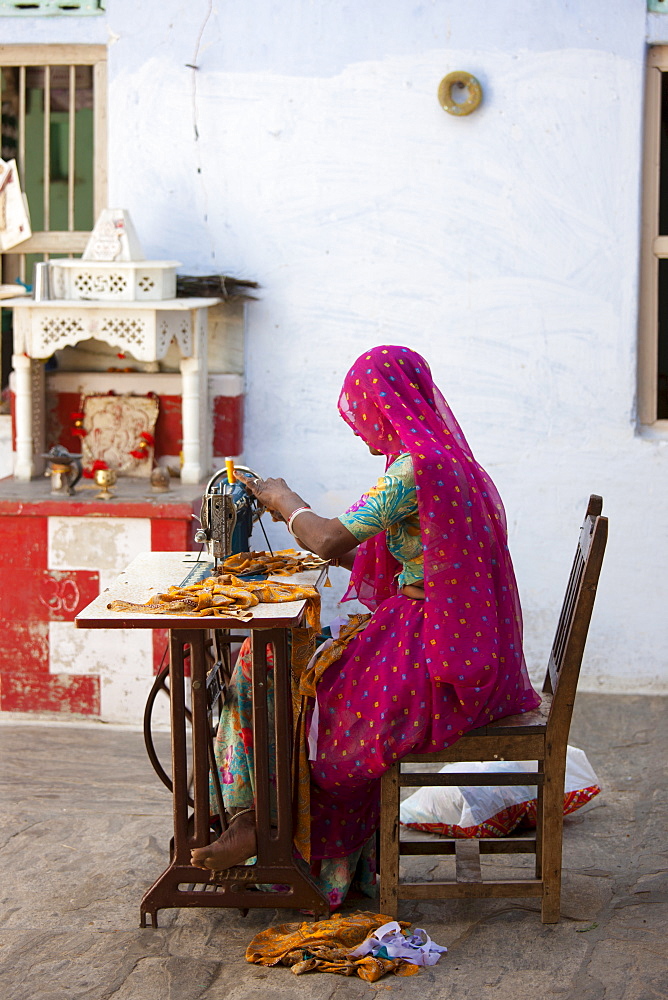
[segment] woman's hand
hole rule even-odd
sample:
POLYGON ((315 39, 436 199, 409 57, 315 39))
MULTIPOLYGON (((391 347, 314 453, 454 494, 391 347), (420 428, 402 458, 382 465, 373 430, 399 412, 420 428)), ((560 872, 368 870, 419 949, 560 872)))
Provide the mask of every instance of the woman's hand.
MULTIPOLYGON (((326 519, 319 516, 309 508, 298 515, 295 525, 298 535, 297 542, 302 546, 326 559, 340 556, 356 548, 357 540, 337 518, 326 519)), ((292 491, 282 478, 257 479, 235 470, 235 477, 271 512, 272 517, 286 521, 297 509, 310 507, 299 495, 292 491)))
POLYGON ((250 477, 244 473, 235 470, 235 476, 263 506, 267 508, 276 520, 287 520, 291 512, 298 507, 307 505, 289 487, 283 478, 273 478, 263 479, 250 477))

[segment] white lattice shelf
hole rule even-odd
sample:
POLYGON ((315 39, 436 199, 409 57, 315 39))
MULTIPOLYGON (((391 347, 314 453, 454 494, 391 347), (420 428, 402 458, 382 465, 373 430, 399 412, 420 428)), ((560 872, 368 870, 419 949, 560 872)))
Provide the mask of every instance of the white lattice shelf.
POLYGON ((179 261, 139 261, 106 262, 76 259, 56 259, 51 261, 50 271, 52 287, 52 298, 59 300, 102 300, 110 302, 172 300, 176 292, 176 271, 179 261))
POLYGON ((89 301, 56 299, 38 302, 28 298, 16 298, 3 301, 3 307, 14 308, 14 350, 13 363, 16 383, 16 446, 15 479, 29 480, 42 471, 41 454, 44 450, 44 381, 42 361, 53 355, 55 351, 89 338, 99 339, 145 363, 163 359, 172 340, 177 341, 181 354, 183 444, 182 482, 198 483, 208 474, 211 457, 211 430, 207 403, 207 327, 206 310, 220 302, 218 298, 187 298, 138 301, 89 301))

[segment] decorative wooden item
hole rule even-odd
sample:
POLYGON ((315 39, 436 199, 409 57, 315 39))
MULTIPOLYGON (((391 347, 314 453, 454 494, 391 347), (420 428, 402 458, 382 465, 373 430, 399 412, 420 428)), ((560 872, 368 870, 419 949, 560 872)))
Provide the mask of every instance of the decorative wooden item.
POLYGON ((143 251, 127 209, 103 209, 96 223, 85 250, 82 259, 88 261, 118 262, 123 261, 139 261, 144 259, 143 251))
POLYGON ((89 395, 84 398, 82 407, 83 419, 82 453, 85 467, 90 468, 95 462, 102 463, 119 474, 150 478, 153 462, 155 426, 159 407, 157 397, 124 395, 89 395))
POLYGON ((24 197, 20 187, 19 178, 15 160, 5 161, 0 159, 0 252, 4 252, 23 242, 31 236, 31 228, 24 197))

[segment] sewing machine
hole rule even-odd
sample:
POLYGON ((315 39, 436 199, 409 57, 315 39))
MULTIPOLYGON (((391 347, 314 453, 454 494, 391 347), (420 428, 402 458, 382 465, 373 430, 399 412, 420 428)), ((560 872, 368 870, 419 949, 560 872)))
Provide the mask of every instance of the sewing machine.
MULTIPOLYGON (((173 794, 174 836, 168 865, 141 901, 141 926, 157 926, 159 909, 178 907, 284 907, 309 909, 321 920, 329 913, 329 903, 309 873, 294 856, 293 837, 291 682, 289 631, 302 625, 306 600, 253 605, 250 620, 171 617, 151 612, 150 604, 142 616, 116 614, 109 608, 115 599, 137 598, 142 602, 191 569, 182 586, 199 581, 212 573, 208 560, 200 560, 201 552, 142 552, 115 584, 76 616, 77 628, 169 628, 168 669, 159 671, 145 707, 144 734, 148 755, 158 775, 173 794), (253 701, 252 724, 256 779, 255 796, 258 835, 256 862, 251 866, 236 866, 216 875, 192 865, 191 848, 204 845, 226 828, 225 806, 219 773, 212 750, 212 727, 221 712, 232 673, 231 648, 245 636, 249 632, 253 701), (170 696, 172 776, 162 768, 153 743, 151 724, 154 701, 162 689, 170 696), (291 887, 288 892, 268 893, 254 891, 256 883, 291 887), (275 781, 270 778, 269 746, 275 741, 275 781), (213 785, 218 825, 212 827, 210 781, 213 785), (273 713, 266 697, 272 675, 275 697, 273 713), (270 818, 275 807, 277 814, 275 828, 270 818), (268 663, 268 649, 273 650, 273 664, 268 663), (186 660, 191 677, 185 677, 186 660)), ((226 467, 215 473, 207 483, 201 505, 201 525, 195 536, 216 566, 237 551, 249 551, 249 537, 264 508, 233 474, 237 470, 257 479, 253 470, 226 461, 226 467)), ((300 584, 317 587, 323 573, 322 565, 301 573, 300 584)))
POLYGON ((206 546, 208 554, 212 557, 215 569, 234 553, 250 551, 249 539, 255 523, 265 509, 240 481, 234 478, 235 469, 250 477, 258 478, 256 473, 247 467, 239 465, 235 466, 231 460, 226 460, 226 467, 217 471, 208 482, 202 498, 200 521, 201 527, 195 532, 195 541, 206 546))

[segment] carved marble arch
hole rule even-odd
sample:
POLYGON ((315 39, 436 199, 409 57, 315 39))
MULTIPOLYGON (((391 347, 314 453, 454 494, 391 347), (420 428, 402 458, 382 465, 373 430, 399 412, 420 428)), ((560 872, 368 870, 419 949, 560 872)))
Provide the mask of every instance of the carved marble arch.
POLYGON ((156 359, 160 360, 165 357, 172 340, 176 341, 183 357, 190 357, 193 352, 193 334, 191 318, 189 314, 164 314, 158 316, 156 336, 156 359))
POLYGON ((93 335, 122 351, 127 351, 140 361, 149 361, 156 360, 160 357, 147 336, 147 319, 142 316, 136 314, 132 316, 116 316, 112 315, 102 319, 93 335))
POLYGON ((80 341, 89 337, 90 333, 82 319, 72 316, 43 316, 38 331, 32 331, 31 343, 29 353, 31 357, 44 360, 50 357, 57 351, 66 346, 72 346, 80 341))
POLYGON ((93 313, 63 308, 62 310, 48 309, 40 316, 35 309, 36 317, 27 336, 27 352, 31 357, 45 359, 67 346, 73 346, 81 341, 92 338, 102 341, 119 350, 131 354, 137 361, 148 362, 164 359, 172 341, 176 340, 183 358, 193 355, 193 337, 192 320, 189 312, 174 312, 146 310, 120 311, 116 308, 93 313))

